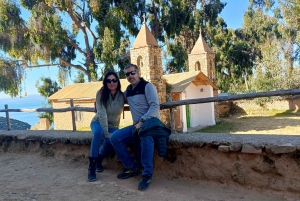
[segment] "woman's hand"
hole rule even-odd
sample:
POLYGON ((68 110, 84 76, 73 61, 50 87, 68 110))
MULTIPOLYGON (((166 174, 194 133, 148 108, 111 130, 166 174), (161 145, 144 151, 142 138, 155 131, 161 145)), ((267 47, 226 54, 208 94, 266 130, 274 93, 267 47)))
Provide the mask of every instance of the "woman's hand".
POLYGON ((111 134, 110 132, 105 138, 110 138, 111 134))

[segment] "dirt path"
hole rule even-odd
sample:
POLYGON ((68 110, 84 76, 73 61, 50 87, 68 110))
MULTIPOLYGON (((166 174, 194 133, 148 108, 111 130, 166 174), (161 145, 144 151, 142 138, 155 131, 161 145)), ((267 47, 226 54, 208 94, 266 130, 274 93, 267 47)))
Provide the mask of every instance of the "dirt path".
POLYGON ((175 201, 187 200, 208 201, 252 201, 256 200, 265 201, 284 201, 282 200, 293 201, 300 200, 296 195, 290 195, 280 192, 265 191, 257 189, 247 189, 237 186, 227 186, 223 184, 218 184, 206 181, 198 181, 186 180, 179 178, 175 178, 171 180, 163 179, 155 177, 147 191, 141 191, 137 190, 137 185, 139 181, 139 177, 132 178, 125 180, 119 180, 116 178, 117 170, 107 170, 97 175, 99 181, 93 182, 86 182, 87 165, 80 162, 71 162, 50 158, 46 158, 31 154, 26 155, 17 153, 0 153, 0 200, 28 200, 32 201, 39 200, 95 200, 99 201, 116 200, 128 200, 132 201, 145 200, 166 201, 170 200, 175 201))

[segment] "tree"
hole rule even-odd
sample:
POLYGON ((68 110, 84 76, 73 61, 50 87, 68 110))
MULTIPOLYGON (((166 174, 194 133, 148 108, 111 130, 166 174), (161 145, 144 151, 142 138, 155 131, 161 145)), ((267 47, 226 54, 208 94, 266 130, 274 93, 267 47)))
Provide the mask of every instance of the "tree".
MULTIPOLYGON (((44 97, 46 99, 56 92, 62 88, 56 83, 58 82, 53 81, 49 78, 48 78, 43 77, 39 79, 42 81, 41 85, 39 81, 36 82, 36 86, 40 95, 44 97)), ((49 120, 50 124, 53 123, 53 112, 45 112, 43 113, 39 113, 38 117, 41 118, 46 118, 49 120)), ((48 104, 52 105, 52 102, 50 101, 48 101, 48 104)))
MULTIPOLYGON (((85 74, 90 82, 98 78, 97 72, 102 64, 103 67, 102 72, 112 68, 118 62, 126 49, 129 45, 128 41, 129 34, 137 34, 138 30, 137 27, 140 22, 141 11, 144 10, 144 1, 112 1, 106 0, 102 1, 90 0, 20 0, 18 5, 17 0, 0 0, 0 49, 8 55, 10 59, 10 68, 15 72, 21 72, 20 68, 30 68, 48 66, 60 67, 60 82, 63 82, 66 74, 73 68, 85 74), (27 11, 31 14, 27 20, 23 19, 21 13, 22 9, 27 11), (78 40, 80 36, 83 40, 78 40), (127 34, 124 30, 128 30, 127 34)), ((20 92, 12 87, 12 83, 4 82, 0 88, 3 92, 12 91, 11 95, 14 96, 20 92)), ((13 79, 17 80, 15 88, 20 88, 22 76, 16 76, 12 73, 13 79)), ((1 75, 4 76, 4 71, 0 71, 1 75)))
POLYGON ((254 69, 256 70, 254 78, 254 89, 258 91, 265 90, 276 90, 283 89, 298 88, 299 79, 296 78, 299 76, 299 67, 296 63, 300 61, 300 50, 298 32, 300 27, 300 23, 296 19, 298 18, 300 11, 299 7, 300 3, 294 0, 290 1, 279 1, 278 7, 275 7, 275 0, 250 0, 250 7, 244 18, 244 23, 243 32, 247 35, 248 41, 253 41, 248 44, 252 47, 255 58, 255 62, 254 69), (271 16, 266 14, 266 12, 272 12, 271 16))
POLYGON ((219 20, 218 16, 226 4, 218 0, 193 1, 189 0, 175 0, 165 1, 151 0, 147 7, 147 13, 150 13, 149 16, 150 25, 153 35, 166 46, 165 58, 168 58, 166 64, 166 71, 173 73, 185 71, 188 69, 187 59, 199 36, 199 30, 202 29, 203 37, 207 39, 208 45, 212 47, 214 46, 212 39, 216 33, 219 33, 222 29, 216 31, 219 27, 224 25, 222 20, 219 20))
POLYGON ((8 94, 13 97, 17 96, 20 92, 22 90, 20 86, 21 86, 21 81, 23 77, 24 72, 22 67, 20 67, 18 62, 11 61, 4 58, 0 58, 0 91, 2 91, 7 94, 8 94))
POLYGON ((74 83, 84 83, 85 81, 84 74, 82 72, 78 72, 77 78, 74 80, 74 83))
POLYGON ((264 91, 283 90, 296 88, 300 88, 300 70, 299 66, 295 69, 292 75, 289 75, 289 67, 286 63, 290 62, 286 60, 284 56, 284 52, 282 52, 282 44, 280 40, 270 40, 262 46, 261 50, 262 54, 262 61, 258 62, 254 75, 253 80, 253 89, 256 91, 264 91))
POLYGON ((293 73, 295 61, 299 64, 300 58, 300 33, 299 35, 300 27, 300 23, 298 19, 299 18, 300 10, 300 2, 295 0, 290 0, 288 1, 279 1, 281 10, 279 8, 276 10, 278 14, 276 14, 283 18, 282 19, 283 23, 279 26, 279 31, 282 35, 285 40, 284 44, 283 42, 285 57, 288 61, 287 65, 289 66, 289 75, 291 76, 293 73))

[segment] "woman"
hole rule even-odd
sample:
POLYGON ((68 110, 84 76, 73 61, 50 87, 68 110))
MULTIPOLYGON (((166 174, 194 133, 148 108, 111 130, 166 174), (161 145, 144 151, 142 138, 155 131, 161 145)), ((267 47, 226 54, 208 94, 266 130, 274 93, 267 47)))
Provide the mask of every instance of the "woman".
POLYGON ((97 112, 92 121, 90 125, 93 134, 93 138, 91 144, 89 161, 88 178, 89 182, 96 181, 96 171, 101 172, 104 170, 102 164, 102 160, 114 150, 110 142, 110 137, 112 133, 118 129, 120 121, 120 117, 124 106, 124 101, 125 99, 123 94, 121 91, 121 85, 118 77, 115 72, 108 72, 105 76, 103 80, 103 87, 97 92, 96 97, 96 108, 97 112), (100 149, 100 144, 103 138, 104 136, 104 142, 100 149))

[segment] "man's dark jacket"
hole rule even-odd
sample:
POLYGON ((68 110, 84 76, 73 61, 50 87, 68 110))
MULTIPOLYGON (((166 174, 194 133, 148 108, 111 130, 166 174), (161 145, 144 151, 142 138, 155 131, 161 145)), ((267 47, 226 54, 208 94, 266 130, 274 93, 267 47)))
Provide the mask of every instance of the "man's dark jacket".
POLYGON ((155 144, 157 148, 158 154, 161 157, 165 157, 167 154, 167 144, 169 137, 170 133, 171 135, 171 130, 163 123, 157 118, 151 118, 149 119, 148 119, 142 124, 138 133, 139 137, 148 136, 152 136, 154 140, 155 144))

